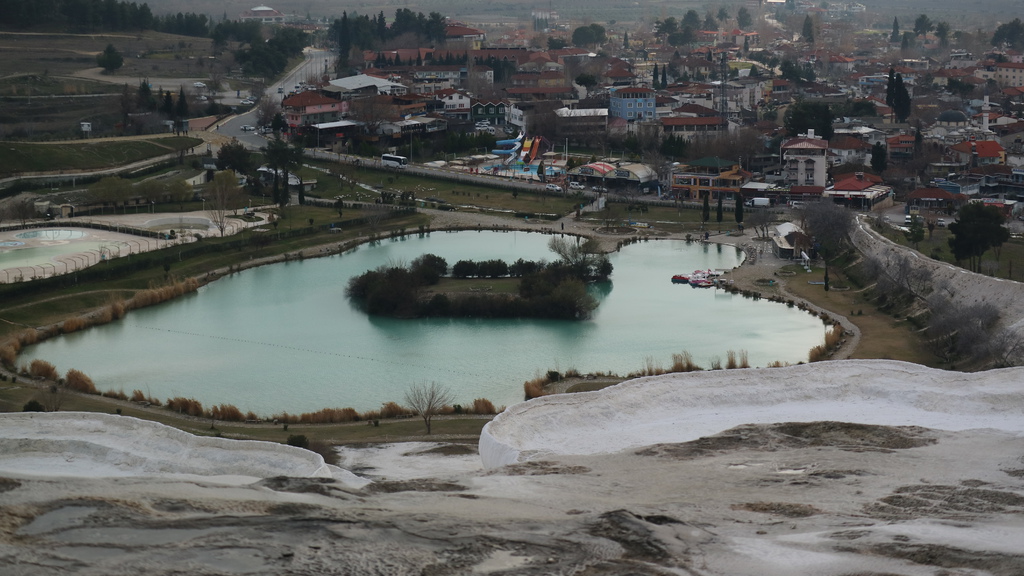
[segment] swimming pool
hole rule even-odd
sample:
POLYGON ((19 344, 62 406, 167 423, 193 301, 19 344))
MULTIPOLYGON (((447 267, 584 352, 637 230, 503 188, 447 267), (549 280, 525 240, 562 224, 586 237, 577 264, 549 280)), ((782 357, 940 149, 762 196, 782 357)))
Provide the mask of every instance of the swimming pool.
POLYGON ((159 242, 155 239, 142 238, 101 229, 44 228, 18 232, 12 231, 0 232, 0 282, 17 282, 73 272, 103 261, 149 250, 159 247, 159 242))
POLYGON ((83 238, 88 234, 83 230, 60 229, 43 229, 28 231, 16 234, 15 238, 21 239, 56 240, 63 241, 83 238))

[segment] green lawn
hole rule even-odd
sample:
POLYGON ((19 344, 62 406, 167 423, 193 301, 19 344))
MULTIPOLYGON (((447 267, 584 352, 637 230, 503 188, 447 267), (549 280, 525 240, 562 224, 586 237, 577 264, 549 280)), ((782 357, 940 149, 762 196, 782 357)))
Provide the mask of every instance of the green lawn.
MULTIPOLYGON (((426 200, 432 198, 455 206, 462 210, 476 210, 516 219, 516 213, 548 214, 560 217, 570 213, 575 209, 579 199, 573 196, 560 197, 524 192, 513 193, 507 190, 461 183, 400 173, 341 165, 334 162, 308 162, 323 167, 379 189, 398 193, 413 192, 418 200, 425 201, 427 207, 436 207, 442 203, 426 200)), ((321 197, 330 198, 341 196, 348 202, 371 201, 377 197, 376 193, 344 183, 336 177, 329 177, 316 170, 305 169, 299 173, 304 177, 318 178, 317 189, 311 193, 321 197), (321 188, 320 180, 328 184, 321 188)))
POLYGON ((29 172, 64 170, 89 170, 120 166, 193 147, 202 143, 201 139, 185 137, 168 136, 126 141, 84 141, 80 143, 59 143, 53 144, 14 142, 5 142, 0 145, 0 176, 29 172))

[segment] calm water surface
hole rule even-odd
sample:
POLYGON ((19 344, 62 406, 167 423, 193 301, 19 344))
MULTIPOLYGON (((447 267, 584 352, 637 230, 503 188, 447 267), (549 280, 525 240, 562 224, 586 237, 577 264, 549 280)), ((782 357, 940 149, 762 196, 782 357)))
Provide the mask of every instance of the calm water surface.
POLYGON ((518 232, 434 233, 424 238, 413 237, 360 248, 345 255, 259 267, 210 284, 195 294, 163 305, 129 313, 123 321, 54 339, 25 350, 20 362, 44 357, 62 372, 74 367, 87 373, 101 389, 139 390, 162 399, 175 396, 195 397, 208 406, 226 402, 264 415, 350 406, 360 410, 375 409, 388 400, 400 401, 409 384, 436 381, 452 387, 460 404, 484 397, 501 406, 522 400, 522 382, 552 369, 625 373, 643 368, 649 358, 667 368, 674 352, 689 351, 697 363, 707 367, 715 357, 725 360, 726 350, 747 350, 752 365, 805 361, 810 348, 822 342, 824 327, 817 318, 779 304, 753 301, 719 291, 671 284, 671 274, 709 268, 726 269, 739 265, 742 255, 732 247, 688 245, 680 241, 656 241, 632 245, 611 256, 615 269, 610 283, 594 288, 602 302, 593 319, 585 322, 526 320, 403 320, 369 317, 352 307, 343 294, 348 278, 383 264, 406 263, 426 252, 443 256, 451 266, 460 259, 553 259, 546 246, 550 236, 518 232))

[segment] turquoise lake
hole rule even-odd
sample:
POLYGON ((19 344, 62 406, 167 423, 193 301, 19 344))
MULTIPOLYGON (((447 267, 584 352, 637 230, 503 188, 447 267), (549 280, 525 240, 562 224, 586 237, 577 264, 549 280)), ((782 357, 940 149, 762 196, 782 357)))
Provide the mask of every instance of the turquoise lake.
POLYGON ((593 287, 601 302, 592 319, 582 322, 530 320, 400 320, 367 316, 351 305, 343 293, 350 277, 384 264, 407 263, 424 252, 440 255, 451 265, 461 259, 554 259, 547 247, 550 236, 528 232, 440 232, 364 246, 342 255, 263 266, 216 281, 195 294, 154 307, 130 312, 123 320, 28 347, 18 360, 47 359, 62 373, 73 367, 87 373, 101 390, 138 390, 161 399, 178 396, 197 398, 207 407, 226 402, 262 415, 312 411, 327 407, 353 407, 360 411, 379 408, 384 401, 400 401, 411 384, 436 381, 452 388, 459 404, 486 397, 498 407, 522 401, 522 382, 552 370, 627 374, 651 363, 669 367, 672 354, 688 350, 698 364, 707 368, 716 357, 724 364, 727 350, 746 350, 751 365, 806 361, 809 349, 823 342, 824 326, 818 318, 781 304, 752 300, 713 289, 698 289, 671 283, 672 274, 700 269, 730 269, 740 264, 743 255, 733 247, 658 240, 631 245, 610 256, 615 269, 610 283, 593 287))

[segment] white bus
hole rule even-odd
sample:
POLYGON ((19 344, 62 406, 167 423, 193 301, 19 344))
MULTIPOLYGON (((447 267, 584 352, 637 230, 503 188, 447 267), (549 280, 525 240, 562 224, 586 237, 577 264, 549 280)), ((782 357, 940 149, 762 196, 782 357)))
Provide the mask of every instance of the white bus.
POLYGON ((406 157, 389 154, 382 154, 381 159, 382 165, 386 167, 399 168, 405 168, 409 162, 406 157))

